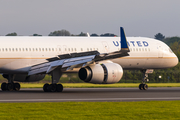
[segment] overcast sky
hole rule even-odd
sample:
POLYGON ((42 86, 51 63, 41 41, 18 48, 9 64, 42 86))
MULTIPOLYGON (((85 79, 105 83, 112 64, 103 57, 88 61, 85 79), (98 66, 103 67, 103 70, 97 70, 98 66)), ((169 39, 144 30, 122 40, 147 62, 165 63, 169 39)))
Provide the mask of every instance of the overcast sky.
POLYGON ((180 36, 180 0, 0 0, 0 35, 5 35, 12 32, 15 32, 19 35, 31 35, 35 33, 47 36, 50 32, 57 30, 66 29, 72 34, 78 34, 81 32, 89 32, 90 34, 95 33, 99 34, 106 33, 113 33, 119 35, 119 27, 123 26, 125 30, 127 36, 136 36, 151 37, 153 38, 156 33, 161 33, 168 37, 175 36, 180 36))

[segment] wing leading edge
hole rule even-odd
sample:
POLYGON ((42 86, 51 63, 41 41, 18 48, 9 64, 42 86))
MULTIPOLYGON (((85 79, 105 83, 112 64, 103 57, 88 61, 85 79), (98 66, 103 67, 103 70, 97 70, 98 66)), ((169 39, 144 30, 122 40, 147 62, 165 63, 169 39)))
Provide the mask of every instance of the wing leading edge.
POLYGON ((129 56, 128 52, 130 52, 129 49, 127 42, 125 33, 123 28, 121 27, 120 26, 121 40, 121 47, 120 51, 116 51, 109 53, 103 53, 101 54, 97 51, 84 52, 78 53, 74 53, 68 54, 58 55, 58 57, 55 57, 47 59, 48 62, 43 63, 32 66, 28 73, 28 75, 32 75, 36 74, 45 73, 47 74, 51 72, 55 69, 59 67, 60 67, 62 71, 72 70, 74 68, 79 68, 87 66, 95 62, 105 60, 112 59, 120 57, 129 56))

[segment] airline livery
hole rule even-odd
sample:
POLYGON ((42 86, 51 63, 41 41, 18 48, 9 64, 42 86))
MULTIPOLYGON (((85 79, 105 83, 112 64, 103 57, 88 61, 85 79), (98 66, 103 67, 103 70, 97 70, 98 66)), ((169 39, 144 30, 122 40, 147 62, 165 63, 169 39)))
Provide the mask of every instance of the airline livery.
POLYGON ((140 90, 145 90, 148 88, 147 81, 148 73, 151 73, 153 69, 160 69, 173 67, 177 65, 178 61, 177 57, 166 44, 160 41, 153 39, 149 38, 137 37, 126 37, 123 29, 121 26, 120 31, 121 37, 22 37, 24 36, 16 37, 0 37, 0 73, 2 73, 4 78, 7 78, 8 83, 2 83, 1 86, 2 91, 20 90, 20 84, 13 81, 26 82, 30 82, 39 81, 43 79, 47 73, 52 76, 52 84, 45 84, 42 89, 46 92, 63 92, 63 85, 58 83, 63 73, 74 72, 78 72, 79 78, 85 82, 99 84, 107 84, 116 83, 120 81, 123 75, 123 69, 134 69, 141 70, 144 75, 142 82, 139 86, 140 90))

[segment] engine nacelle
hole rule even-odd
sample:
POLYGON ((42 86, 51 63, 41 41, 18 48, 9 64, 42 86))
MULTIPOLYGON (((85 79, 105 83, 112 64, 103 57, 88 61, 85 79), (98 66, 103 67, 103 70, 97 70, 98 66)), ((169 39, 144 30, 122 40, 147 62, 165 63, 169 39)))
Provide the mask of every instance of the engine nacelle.
POLYGON ((84 81, 85 82, 93 83, 98 84, 108 84, 115 83, 119 82, 123 75, 123 71, 122 67, 118 64, 114 63, 105 63, 101 64, 97 64, 88 66, 84 68, 82 68, 80 69, 78 74, 80 79, 84 81))

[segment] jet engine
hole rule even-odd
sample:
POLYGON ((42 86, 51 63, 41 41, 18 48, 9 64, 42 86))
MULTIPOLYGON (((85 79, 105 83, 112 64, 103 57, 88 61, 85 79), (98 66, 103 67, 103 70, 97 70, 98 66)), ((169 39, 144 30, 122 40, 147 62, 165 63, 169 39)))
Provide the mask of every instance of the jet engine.
POLYGON ((118 64, 114 63, 104 63, 102 64, 96 64, 88 66, 84 68, 82 68, 80 69, 78 74, 80 79, 84 81, 85 82, 99 84, 108 84, 115 83, 119 82, 123 75, 123 71, 122 67, 118 64))

